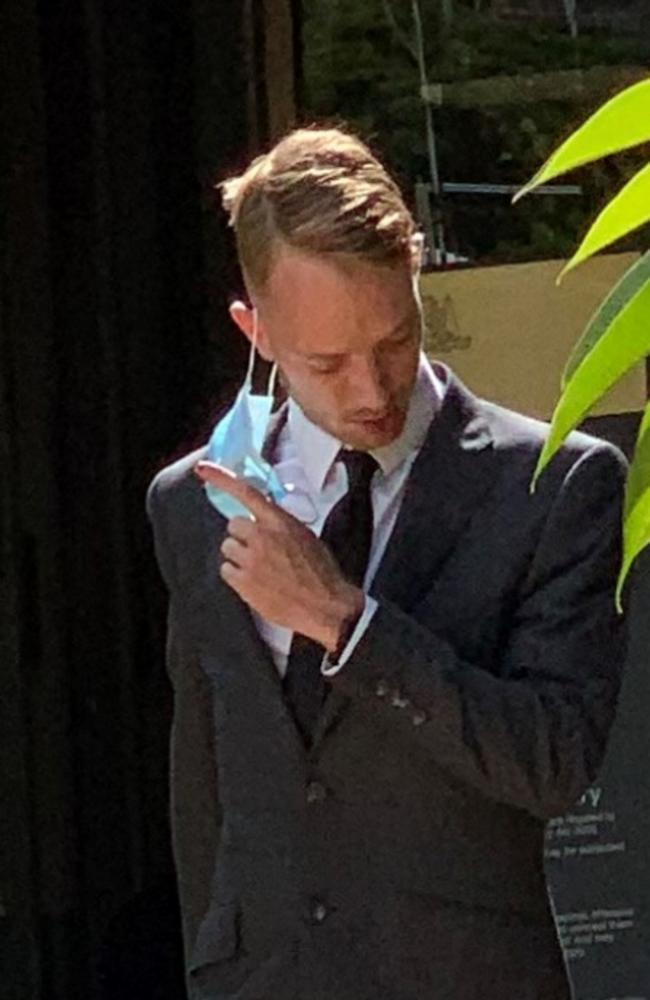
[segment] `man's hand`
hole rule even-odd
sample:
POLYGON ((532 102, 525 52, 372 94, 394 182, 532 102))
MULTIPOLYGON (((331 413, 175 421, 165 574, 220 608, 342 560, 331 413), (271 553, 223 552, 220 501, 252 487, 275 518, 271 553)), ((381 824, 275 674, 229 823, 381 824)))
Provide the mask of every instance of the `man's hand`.
POLYGON ((292 516, 264 498, 260 492, 217 464, 201 461, 194 468, 196 476, 239 500, 250 512, 252 518, 236 517, 228 521, 228 533, 221 546, 220 576, 249 606, 269 621, 296 631, 318 642, 331 653, 336 649, 343 624, 363 611, 364 593, 345 579, 332 553, 309 529, 292 516))

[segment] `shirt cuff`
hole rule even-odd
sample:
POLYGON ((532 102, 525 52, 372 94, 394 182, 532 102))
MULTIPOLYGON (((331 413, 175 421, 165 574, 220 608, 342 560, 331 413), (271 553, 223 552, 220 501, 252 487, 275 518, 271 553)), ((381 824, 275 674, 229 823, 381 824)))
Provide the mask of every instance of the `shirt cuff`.
POLYGON ((346 663, 354 651, 358 643, 364 634, 378 607, 378 602, 370 596, 366 594, 365 598, 364 609, 351 636, 340 657, 337 663, 333 663, 330 659, 329 654, 325 654, 321 666, 321 673, 325 676, 331 676, 338 672, 346 663))

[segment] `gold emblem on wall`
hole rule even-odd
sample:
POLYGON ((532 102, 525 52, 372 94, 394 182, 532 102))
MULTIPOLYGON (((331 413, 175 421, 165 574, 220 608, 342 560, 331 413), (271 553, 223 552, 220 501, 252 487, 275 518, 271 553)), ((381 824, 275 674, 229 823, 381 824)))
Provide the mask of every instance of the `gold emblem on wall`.
MULTIPOLYGON (((423 273, 419 281, 425 319, 425 350, 430 358, 446 361, 473 392, 513 409, 548 421, 559 395, 562 373, 572 348, 599 303, 639 254, 631 252, 620 254, 602 254, 585 264, 580 274, 570 276, 558 287, 555 281, 565 261, 551 260, 423 273)), ((596 406, 595 415, 642 411, 646 397, 644 364, 639 364, 596 406)))
POLYGON ((452 295, 447 294, 441 299, 430 292, 424 292, 422 300, 425 317, 425 348, 427 352, 438 353, 450 353, 468 350, 472 344, 472 337, 461 333, 452 295))

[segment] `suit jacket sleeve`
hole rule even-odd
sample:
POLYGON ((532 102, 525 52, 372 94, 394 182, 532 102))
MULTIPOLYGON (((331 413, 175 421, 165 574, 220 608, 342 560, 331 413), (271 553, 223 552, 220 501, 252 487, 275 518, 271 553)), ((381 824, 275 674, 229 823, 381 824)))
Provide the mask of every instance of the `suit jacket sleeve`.
POLYGON ((170 808, 173 852, 177 878, 186 964, 202 919, 209 905, 211 883, 218 849, 221 818, 217 787, 217 771, 213 727, 211 688, 195 654, 188 646, 179 628, 178 609, 181 598, 176 580, 172 551, 167 544, 164 525, 164 512, 157 496, 157 485, 155 479, 147 492, 147 512, 153 526, 156 553, 161 573, 170 592, 167 624, 166 665, 174 690, 174 706, 170 752, 170 808))
POLYGON ((378 610, 344 668, 330 677, 332 685, 350 695, 374 698, 379 710, 445 769, 491 798, 546 818, 564 813, 594 779, 600 766, 614 713, 624 655, 624 625, 614 608, 614 587, 620 561, 621 498, 625 464, 617 450, 600 443, 583 454, 564 477, 550 510, 525 584, 514 598, 508 633, 489 670, 465 661, 450 644, 397 606, 380 599, 378 610))

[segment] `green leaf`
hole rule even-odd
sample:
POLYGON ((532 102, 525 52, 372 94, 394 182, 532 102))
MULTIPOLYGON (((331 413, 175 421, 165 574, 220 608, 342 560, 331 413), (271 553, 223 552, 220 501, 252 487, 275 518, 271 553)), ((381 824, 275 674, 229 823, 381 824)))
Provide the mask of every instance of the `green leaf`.
POLYGON ((639 554, 650 542, 650 403, 646 408, 637 436, 633 460, 627 477, 625 501, 623 536, 624 546, 623 561, 616 588, 616 604, 618 611, 622 610, 622 593, 624 584, 633 563, 639 554))
POLYGON ((554 412, 548 437, 542 450, 530 489, 534 490, 538 478, 570 431, 576 427, 592 407, 621 377, 650 352, 650 282, 646 282, 624 305, 598 340, 576 368, 563 390, 554 412))
POLYGON ((597 309, 572 351, 562 376, 561 387, 564 390, 570 378, 584 358, 608 329, 615 318, 625 305, 650 278, 650 252, 647 252, 626 271, 597 309))
POLYGON ((638 429, 633 460, 629 470, 626 483, 624 517, 627 518, 642 498, 644 493, 650 484, 650 402, 646 407, 643 417, 638 429))
POLYGON ((650 139, 650 78, 626 88, 603 105, 556 150, 537 173, 513 198, 514 203, 534 188, 582 165, 637 145, 650 139))
POLYGON ((610 244, 638 228, 650 220, 650 163, 631 179, 618 194, 606 206, 596 219, 574 255, 564 268, 557 280, 558 284, 569 271, 610 244))

